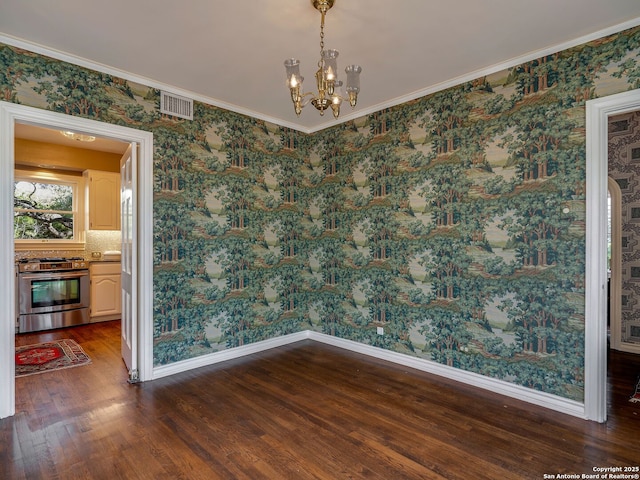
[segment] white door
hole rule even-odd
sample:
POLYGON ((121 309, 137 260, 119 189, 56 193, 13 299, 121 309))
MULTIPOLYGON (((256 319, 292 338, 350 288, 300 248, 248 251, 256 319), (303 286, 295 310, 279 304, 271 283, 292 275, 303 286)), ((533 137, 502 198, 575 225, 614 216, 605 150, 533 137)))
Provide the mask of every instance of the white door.
POLYGON ((137 323, 134 318, 137 314, 136 275, 136 264, 137 260, 136 251, 137 211, 134 193, 136 184, 137 160, 136 162, 137 147, 136 143, 131 143, 120 162, 121 184, 121 272, 122 294, 121 338, 121 353, 129 372, 129 382, 135 382, 139 380, 137 349, 137 332, 135 327, 137 323))

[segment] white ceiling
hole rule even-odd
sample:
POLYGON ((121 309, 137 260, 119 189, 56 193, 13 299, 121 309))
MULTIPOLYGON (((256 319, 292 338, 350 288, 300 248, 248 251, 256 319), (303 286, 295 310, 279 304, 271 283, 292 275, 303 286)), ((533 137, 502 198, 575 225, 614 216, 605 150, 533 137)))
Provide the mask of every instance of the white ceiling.
MULTIPOLYGON (((0 0, 0 41, 84 65, 269 121, 311 133, 336 123, 328 112, 323 118, 309 105, 297 119, 285 83, 283 59, 298 57, 307 90, 311 90, 319 53, 319 14, 308 0, 99 0, 0 0)), ((361 92, 356 110, 345 105, 339 121, 361 116, 453 84, 507 67, 626 28, 640 24, 640 0, 453 0, 445 1, 411 0, 338 0, 326 16, 325 45, 340 50, 339 70, 354 62, 362 66, 361 92)))

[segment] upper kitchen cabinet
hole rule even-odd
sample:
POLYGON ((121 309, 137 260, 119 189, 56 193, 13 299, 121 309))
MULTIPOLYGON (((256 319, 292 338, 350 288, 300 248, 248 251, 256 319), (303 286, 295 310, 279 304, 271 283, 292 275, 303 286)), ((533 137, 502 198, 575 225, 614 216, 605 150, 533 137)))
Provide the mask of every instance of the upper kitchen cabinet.
POLYGON ((117 173, 93 170, 85 170, 83 173, 85 180, 87 192, 86 196, 87 206, 87 230, 120 230, 120 175, 117 173))

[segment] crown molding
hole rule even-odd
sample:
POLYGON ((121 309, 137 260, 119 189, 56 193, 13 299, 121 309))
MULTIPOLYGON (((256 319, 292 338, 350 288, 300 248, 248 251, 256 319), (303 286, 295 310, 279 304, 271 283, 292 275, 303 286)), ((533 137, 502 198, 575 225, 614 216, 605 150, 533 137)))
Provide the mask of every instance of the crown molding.
POLYGON ((139 75, 93 61, 0 32, 0 42, 9 45, 93 70, 154 88, 190 98, 203 103, 308 134, 312 134, 340 124, 438 92, 536 59, 548 55, 572 48, 640 25, 640 16, 633 19, 568 41, 535 51, 480 69, 462 75, 389 100, 378 104, 342 115, 338 121, 330 120, 311 128, 279 118, 263 114, 241 106, 229 103, 170 85, 139 75))
POLYGON ((205 104, 217 107, 281 126, 291 128, 306 133, 311 133, 308 129, 298 124, 250 110, 241 106, 229 103, 191 91, 157 81, 153 79, 74 55, 9 35, 0 32, 0 42, 15 47, 65 62, 137 83, 156 89, 169 92, 198 101, 205 104))
MULTIPOLYGON (((405 95, 398 97, 389 100, 341 117, 339 123, 343 123, 353 119, 365 116, 381 110, 397 106, 425 96, 481 78, 545 56, 566 50, 640 25, 640 16, 632 20, 565 42, 543 49, 530 52, 494 65, 473 71, 437 84, 432 85, 405 95)), ((312 129, 308 133, 314 133, 336 125, 336 123, 326 123, 312 129)))

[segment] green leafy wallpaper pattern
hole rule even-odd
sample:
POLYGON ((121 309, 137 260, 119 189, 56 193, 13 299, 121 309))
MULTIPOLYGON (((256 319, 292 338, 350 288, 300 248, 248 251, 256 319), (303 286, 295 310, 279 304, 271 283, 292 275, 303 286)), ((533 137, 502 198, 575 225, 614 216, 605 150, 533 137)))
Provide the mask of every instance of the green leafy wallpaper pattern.
POLYGON ((158 90, 0 44, 0 99, 151 131, 154 135, 154 360, 161 365, 308 329, 426 359, 572 399, 582 400, 584 387, 585 101, 640 86, 640 29, 636 28, 576 47, 310 135, 196 102, 193 122, 159 114, 158 90))

